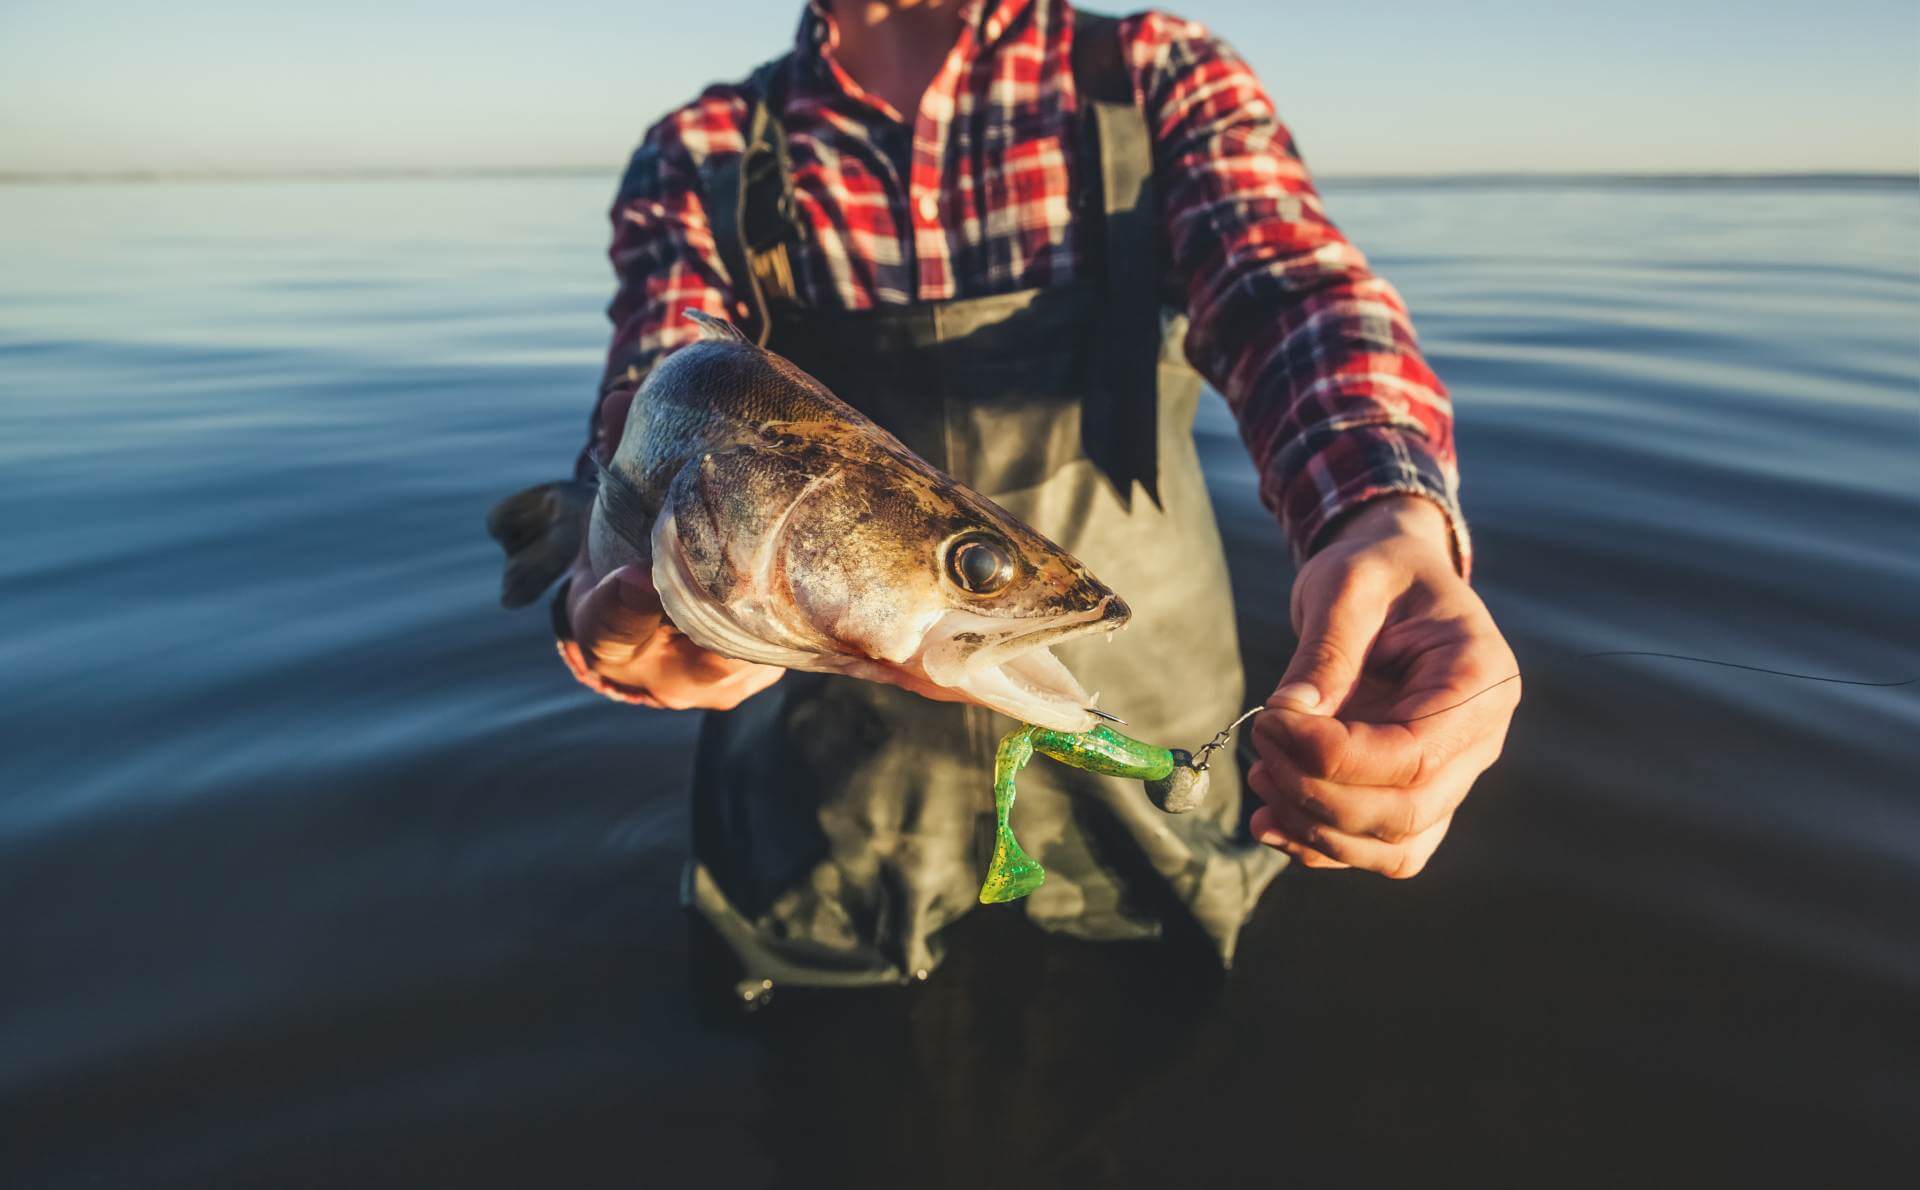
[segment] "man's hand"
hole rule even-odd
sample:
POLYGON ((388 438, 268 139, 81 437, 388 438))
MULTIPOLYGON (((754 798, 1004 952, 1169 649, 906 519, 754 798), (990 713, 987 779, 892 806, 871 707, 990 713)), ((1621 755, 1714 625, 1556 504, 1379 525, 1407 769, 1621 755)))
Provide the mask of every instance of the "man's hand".
POLYGON ((1418 874, 1434 853, 1474 780, 1498 758, 1520 693, 1520 681, 1500 681, 1518 673, 1517 662, 1481 600, 1455 571, 1445 517, 1433 503, 1410 495, 1365 504, 1300 570, 1292 590, 1291 615, 1300 643, 1288 671, 1254 723, 1253 740, 1258 757, 1249 784, 1265 803, 1251 818, 1252 834, 1311 868, 1358 867, 1400 879, 1418 874))
POLYGON ((597 580, 584 557, 576 565, 568 596, 569 621, 586 664, 597 674, 623 686, 647 692, 662 705, 674 709, 700 708, 726 710, 773 684, 786 671, 779 667, 734 660, 700 647, 665 619, 661 602, 649 574, 638 566, 624 566, 597 580))

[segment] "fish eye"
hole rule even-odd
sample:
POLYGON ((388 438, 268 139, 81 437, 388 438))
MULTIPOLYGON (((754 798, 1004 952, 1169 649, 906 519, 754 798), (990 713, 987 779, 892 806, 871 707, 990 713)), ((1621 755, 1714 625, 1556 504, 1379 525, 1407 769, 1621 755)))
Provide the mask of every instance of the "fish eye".
POLYGON ((986 596, 997 594, 1011 583, 1014 573, 1013 561, 1010 550, 1001 541, 983 534, 972 534, 958 539, 949 546, 946 562, 949 578, 961 589, 972 594, 986 596))

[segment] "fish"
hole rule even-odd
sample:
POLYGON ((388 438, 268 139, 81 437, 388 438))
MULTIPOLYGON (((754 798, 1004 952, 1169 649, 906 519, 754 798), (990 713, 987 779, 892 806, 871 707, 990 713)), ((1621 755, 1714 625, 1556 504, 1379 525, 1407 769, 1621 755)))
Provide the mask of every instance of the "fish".
POLYGON ((758 346, 725 320, 688 310, 702 337, 664 357, 649 373, 634 397, 619 444, 594 485, 542 485, 501 502, 488 526, 509 555, 502 602, 529 602, 574 558, 582 533, 595 574, 637 564, 650 574, 671 624, 705 649, 740 660, 887 682, 936 699, 972 703, 1052 731, 1079 732, 1108 719, 1052 650, 1066 640, 1121 629, 1131 616, 1127 604, 1067 551, 978 492, 936 468, 786 358, 758 346))

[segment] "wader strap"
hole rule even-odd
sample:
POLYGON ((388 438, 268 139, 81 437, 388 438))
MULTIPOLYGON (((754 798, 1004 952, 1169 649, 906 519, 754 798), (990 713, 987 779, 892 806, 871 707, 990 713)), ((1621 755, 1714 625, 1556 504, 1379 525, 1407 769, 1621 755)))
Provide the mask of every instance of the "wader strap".
MULTIPOLYGON (((1110 478, 1123 503, 1130 503, 1134 481, 1158 505, 1158 373, 1162 336, 1159 284, 1162 268, 1153 177, 1153 142, 1126 65, 1117 18, 1075 11, 1071 65, 1082 108, 1083 161, 1097 162, 1098 185, 1085 210, 1100 212, 1098 237, 1087 236, 1089 254, 1100 262, 1105 293, 1102 312, 1090 329, 1089 401, 1084 411, 1082 434, 1086 455, 1110 478)), ((771 332, 769 302, 798 303, 790 246, 799 240, 785 130, 779 114, 790 54, 758 68, 750 84, 754 104, 744 153, 703 170, 702 188, 717 246, 735 289, 735 319, 763 347, 771 332)))
POLYGON ((1153 185, 1153 141, 1126 65, 1117 18, 1075 11, 1071 55, 1073 75, 1083 114, 1083 136, 1091 140, 1088 160, 1098 162, 1099 189, 1094 199, 1103 215, 1098 254, 1103 266, 1105 299, 1089 354, 1090 396, 1105 398, 1102 404, 1088 403, 1082 434, 1088 455, 1113 481, 1123 503, 1130 503, 1132 482, 1137 480, 1158 506, 1158 367, 1162 343, 1158 218, 1153 185))
POLYGON ((764 347, 770 332, 769 300, 794 301, 796 290, 789 245, 798 239, 799 227, 792 200, 787 139, 779 114, 784 96, 783 84, 791 54, 760 66, 749 82, 752 106, 743 154, 710 165, 701 171, 702 196, 715 241, 736 298, 732 316, 750 338, 764 347))

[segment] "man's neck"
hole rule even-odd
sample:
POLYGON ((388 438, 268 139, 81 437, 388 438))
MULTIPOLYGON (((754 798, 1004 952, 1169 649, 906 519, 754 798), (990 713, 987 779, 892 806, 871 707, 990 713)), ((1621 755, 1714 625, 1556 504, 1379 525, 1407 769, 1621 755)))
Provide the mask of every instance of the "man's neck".
POLYGON ((960 32, 962 0, 831 0, 830 7, 839 35, 835 53, 842 66, 864 89, 888 103, 910 125, 917 115, 923 94, 946 60, 960 32))

